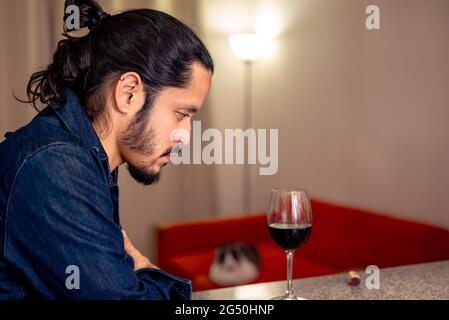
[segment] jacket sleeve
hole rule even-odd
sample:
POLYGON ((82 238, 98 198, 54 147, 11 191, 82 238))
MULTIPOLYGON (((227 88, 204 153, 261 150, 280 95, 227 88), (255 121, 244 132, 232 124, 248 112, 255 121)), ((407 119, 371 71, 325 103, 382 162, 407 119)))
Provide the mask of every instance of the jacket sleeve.
POLYGON ((135 272, 132 258, 126 254, 120 226, 113 221, 113 207, 108 184, 101 172, 100 165, 88 149, 81 146, 69 144, 56 144, 48 147, 36 153, 24 162, 17 174, 8 197, 4 253, 7 260, 20 275, 28 287, 40 298, 49 299, 185 299, 191 299, 191 282, 157 269, 143 269, 135 272))

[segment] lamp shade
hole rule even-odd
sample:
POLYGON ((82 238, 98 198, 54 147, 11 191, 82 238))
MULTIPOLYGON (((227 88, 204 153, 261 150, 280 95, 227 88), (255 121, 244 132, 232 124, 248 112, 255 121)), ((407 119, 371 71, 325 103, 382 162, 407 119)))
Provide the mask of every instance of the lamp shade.
POLYGON ((255 33, 239 33, 237 34, 231 34, 229 37, 229 44, 234 54, 241 60, 250 62, 258 59, 270 50, 272 45, 272 38, 255 33))

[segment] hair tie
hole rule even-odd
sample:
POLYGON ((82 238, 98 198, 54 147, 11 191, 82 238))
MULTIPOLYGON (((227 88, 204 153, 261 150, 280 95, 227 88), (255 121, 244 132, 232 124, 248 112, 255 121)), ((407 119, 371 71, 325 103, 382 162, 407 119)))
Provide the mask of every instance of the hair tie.
POLYGON ((88 28, 89 30, 93 30, 96 27, 101 24, 102 21, 106 18, 110 16, 110 14, 103 11, 103 12, 100 13, 100 15, 99 19, 93 22, 88 28))

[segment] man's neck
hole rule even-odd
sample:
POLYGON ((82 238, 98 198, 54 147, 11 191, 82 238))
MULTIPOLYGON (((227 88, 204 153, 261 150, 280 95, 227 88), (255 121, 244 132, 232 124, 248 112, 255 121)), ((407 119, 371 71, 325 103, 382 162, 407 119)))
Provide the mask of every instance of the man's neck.
POLYGON ((116 137, 116 136, 112 129, 107 136, 102 136, 97 129, 95 125, 94 124, 95 131, 96 131, 102 145, 108 157, 109 165, 111 172, 115 170, 118 167, 124 162, 120 154, 116 137))

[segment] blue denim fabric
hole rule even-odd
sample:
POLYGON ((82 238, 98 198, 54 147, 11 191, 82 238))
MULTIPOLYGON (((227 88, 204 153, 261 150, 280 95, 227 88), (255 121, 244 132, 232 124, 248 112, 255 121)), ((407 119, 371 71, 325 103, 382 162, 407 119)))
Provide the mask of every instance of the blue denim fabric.
POLYGON ((66 89, 67 104, 60 106, 49 106, 37 115, 29 124, 13 133, 5 134, 6 140, 0 143, 0 299, 134 299, 160 299, 183 300, 191 298, 191 281, 179 278, 157 269, 144 269, 134 272, 133 259, 125 253, 119 218, 118 189, 117 179, 118 169, 111 173, 107 156, 89 118, 73 92, 66 89), (77 266, 79 271, 79 289, 73 288, 75 272, 67 266, 77 266))

